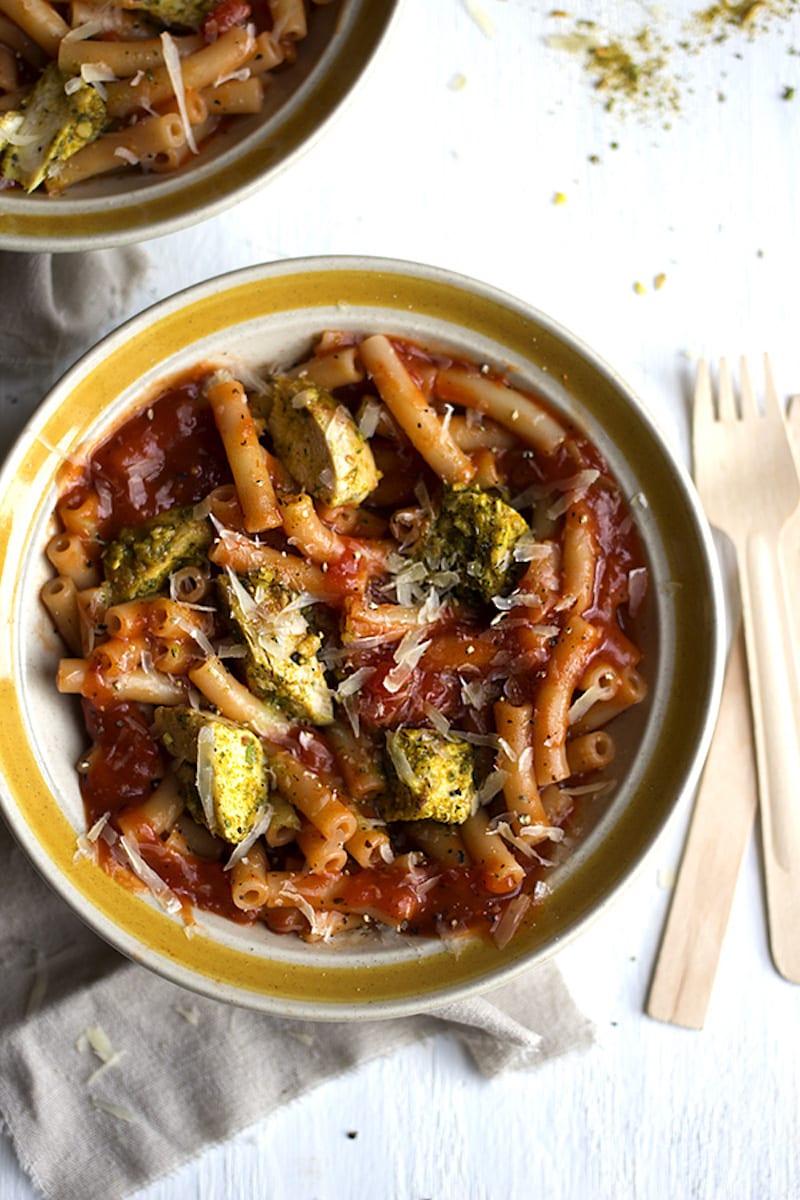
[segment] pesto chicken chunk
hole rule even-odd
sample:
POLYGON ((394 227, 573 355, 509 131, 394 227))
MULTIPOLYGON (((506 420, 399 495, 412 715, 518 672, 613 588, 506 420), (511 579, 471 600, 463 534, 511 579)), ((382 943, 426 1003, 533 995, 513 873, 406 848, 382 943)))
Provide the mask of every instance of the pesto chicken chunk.
POLYGON ((322 643, 322 635, 311 630, 301 608, 299 594, 278 583, 270 570, 262 569, 239 578, 231 572, 219 579, 218 585, 230 623, 246 647, 244 668, 248 686, 258 697, 294 719, 320 725, 329 724, 333 718, 333 701, 318 654, 322 643))
POLYGON ((382 816, 388 821, 408 821, 430 819, 448 824, 462 824, 472 814, 476 804, 476 791, 474 779, 474 751, 469 743, 456 737, 448 738, 427 728, 403 728, 386 734, 386 747, 392 781, 390 795, 381 801, 382 816))
POLYGON ((165 26, 175 26, 188 29, 199 29, 208 14, 215 5, 216 0, 131 0, 127 7, 141 10, 153 16, 165 26))
POLYGON ((460 577, 459 588, 465 595, 489 602, 494 596, 501 595, 513 586, 517 570, 513 555, 514 547, 521 536, 529 531, 529 526, 522 516, 495 494, 478 489, 445 486, 439 510, 423 533, 415 548, 415 553, 433 571, 455 571, 460 577))
POLYGON ((191 506, 174 508, 138 526, 124 528, 115 540, 106 547, 102 558, 106 579, 110 586, 113 604, 155 594, 163 588, 172 573, 183 566, 203 564, 212 541, 212 528, 207 520, 194 518, 191 506))
POLYGON ((227 719, 187 707, 159 707, 155 712, 154 729, 168 753, 176 760, 175 769, 183 797, 194 819, 206 826, 212 834, 234 844, 241 842, 249 833, 268 799, 267 779, 264 752, 260 741, 251 731, 227 719))
POLYGON ((106 123, 106 105, 96 89, 78 79, 76 87, 68 93, 65 89, 69 77, 62 72, 56 63, 49 63, 18 109, 7 111, 0 116, 0 149, 5 148, 0 161, 0 174, 7 180, 21 184, 30 193, 46 179, 57 174, 59 166, 79 150, 100 135, 106 123))
POLYGON ((377 487, 379 476, 371 449, 349 411, 329 393, 306 380, 275 376, 272 381, 268 402, 267 427, 277 453, 293 477, 309 494, 333 507, 359 505, 377 487))

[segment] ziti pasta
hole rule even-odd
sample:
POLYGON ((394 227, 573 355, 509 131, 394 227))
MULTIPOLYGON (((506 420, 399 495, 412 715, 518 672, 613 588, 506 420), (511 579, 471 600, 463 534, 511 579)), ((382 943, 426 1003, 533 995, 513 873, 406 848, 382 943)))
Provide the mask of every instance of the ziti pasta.
POLYGON ((65 4, 43 0, 0 0, 0 187, 19 187, 30 193, 40 188, 55 196, 82 181, 111 172, 136 168, 144 172, 167 172, 194 158, 217 131, 239 118, 261 112, 267 103, 272 73, 292 66, 317 8, 331 0, 70 0, 65 4))
POLYGON ((199 363, 101 443, 82 466, 66 465, 49 557, 56 573, 41 595, 67 647, 58 669, 58 688, 81 699, 88 744, 78 768, 89 831, 80 844, 108 871, 190 921, 193 907, 313 940, 376 924, 418 935, 484 934, 504 946, 546 893, 548 867, 567 853, 583 807, 612 785, 613 718, 646 695, 634 625, 648 579, 630 513, 598 450, 539 401, 488 368, 443 357, 396 337, 326 332, 308 358, 276 375, 199 363))

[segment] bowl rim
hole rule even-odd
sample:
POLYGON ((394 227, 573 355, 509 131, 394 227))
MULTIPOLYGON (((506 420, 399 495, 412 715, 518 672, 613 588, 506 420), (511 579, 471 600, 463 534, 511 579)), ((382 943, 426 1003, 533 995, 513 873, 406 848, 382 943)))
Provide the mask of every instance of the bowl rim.
MULTIPOLYGON (((0 509, 14 485, 32 442, 89 374, 165 320, 186 321, 187 313, 222 293, 290 284, 299 279, 326 279, 358 277, 367 289, 381 280, 384 295, 397 295, 403 280, 457 296, 469 307, 471 302, 491 304, 548 334, 587 363, 635 411, 670 472, 696 539, 695 547, 704 569, 712 619, 703 715, 694 737, 687 738, 686 769, 680 788, 655 821, 637 853, 595 903, 565 930, 556 929, 548 944, 533 951, 499 955, 489 978, 468 947, 456 983, 436 986, 423 993, 388 994, 376 999, 309 999, 293 995, 274 996, 244 992, 241 986, 186 966, 164 949, 164 943, 144 944, 99 907, 87 870, 101 875, 90 863, 77 863, 70 879, 62 872, 53 873, 53 858, 24 817, 15 796, 7 794, 9 742, 0 736, 0 812, 42 876, 95 931, 118 950, 178 984, 205 995, 284 1016, 306 1019, 383 1018, 434 1010, 461 998, 492 990, 548 958, 600 916, 635 875, 683 795, 694 790, 707 752, 720 696, 724 666, 724 607, 721 571, 709 527, 689 476, 637 395, 604 360, 560 324, 531 305, 491 285, 447 269, 392 258, 325 255, 265 263, 222 274, 186 288, 150 306, 101 339, 60 378, 22 430, 0 472, 0 509)), ((8 689, 8 663, 0 647, 0 695, 13 696, 13 678, 8 689)), ((6 594, 14 568, 0 568, 0 595, 6 594)), ((162 374, 169 375, 169 355, 162 366, 162 374)), ((76 439, 80 444, 88 433, 84 428, 76 439)), ((468 337, 473 330, 462 325, 462 333, 468 337)), ((0 551, 10 548, 0 539, 0 551)))
POLYGON ((158 238, 207 221, 260 191, 313 148, 350 102, 372 71, 407 0, 341 0, 341 14, 348 15, 360 3, 364 24, 345 29, 343 39, 327 44, 302 85, 307 90, 301 105, 293 105, 293 91, 275 114, 266 118, 264 132, 253 131, 242 150, 225 169, 215 169, 215 161, 203 159, 189 169, 159 177, 158 194, 150 194, 147 186, 87 201, 69 194, 60 198, 21 195, 13 191, 0 191, 0 250, 61 253, 118 247, 158 238), (286 145, 275 162, 269 161, 272 140, 279 134, 286 145))

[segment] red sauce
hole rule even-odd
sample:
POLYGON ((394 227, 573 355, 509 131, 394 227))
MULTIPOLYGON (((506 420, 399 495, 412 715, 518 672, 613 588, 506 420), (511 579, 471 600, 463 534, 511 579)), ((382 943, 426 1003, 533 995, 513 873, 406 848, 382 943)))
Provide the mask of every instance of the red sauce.
MULTIPOLYGON (((81 479, 68 492, 69 501, 76 505, 94 488, 100 499, 102 541, 176 506, 197 504, 214 488, 232 480, 227 461, 209 406, 201 399, 203 374, 198 371, 125 423, 95 451, 81 479)), ((372 732, 393 726, 429 724, 430 707, 458 727, 481 733, 491 726, 491 691, 478 706, 464 701, 463 680, 495 679, 497 691, 517 703, 535 699, 548 654, 547 644, 522 640, 513 619, 496 626, 488 623, 494 615, 466 610, 442 618, 432 643, 400 688, 389 692, 382 683, 395 665, 396 640, 351 655, 350 670, 365 665, 374 669, 352 700, 364 728, 372 732)), ((568 479, 591 464, 603 477, 586 498, 600 555, 593 606, 585 615, 603 631, 596 653, 622 666, 638 661, 639 652, 630 641, 626 611, 629 571, 643 562, 633 523, 599 453, 576 434, 549 457, 521 448, 496 455, 513 492, 568 479)), ((478 868, 425 866, 409 872, 394 865, 365 869, 347 868, 335 904, 423 935, 456 933, 475 928, 491 931, 501 917, 509 900, 523 891, 530 895, 543 870, 537 859, 524 860, 525 878, 502 895, 493 892, 478 868)), ((83 705, 87 731, 93 746, 80 782, 89 824, 110 812, 113 825, 122 811, 131 812, 150 796, 165 772, 165 757, 151 730, 148 707, 117 702, 100 667, 90 669, 83 705)), ((142 822, 135 831, 142 855, 186 907, 194 905, 246 924, 260 915, 241 912, 232 902, 229 876, 222 867, 230 846, 219 861, 206 861, 142 822)), ((380 557, 358 538, 344 537, 346 553, 326 570, 326 586, 338 608, 352 592, 371 588, 381 579, 380 557)), ((336 777, 336 757, 322 729, 291 732, 281 743, 311 770, 336 777)), ((442 360, 408 343, 395 343, 420 384, 442 360)), ((299 917, 292 909, 261 914, 274 929, 296 930, 299 917)), ((274 869, 292 869, 297 858, 295 846, 267 852, 274 869)), ((413 838, 397 829, 393 835, 398 854, 413 848, 413 838)), ((361 388, 343 389, 340 398, 356 405, 361 388)), ((101 858, 110 870, 119 871, 103 845, 101 858)), ((227 6, 240 0, 224 0, 214 11, 223 20, 227 6)))
POLYGON ((87 731, 93 743, 94 751, 87 757, 88 769, 81 774, 81 790, 90 826, 105 813, 115 814, 127 806, 140 804, 152 794, 153 783, 163 775, 164 766, 161 751, 150 730, 150 719, 138 705, 113 703, 101 708, 84 699, 83 708, 87 731))
POLYGON ((136 525, 176 506, 195 504, 216 487, 231 482, 231 475, 210 407, 198 400, 201 380, 191 380, 171 390, 127 422, 95 451, 84 477, 68 494, 68 502, 75 504, 93 487, 100 497, 102 522, 101 535, 112 540, 122 528, 136 525))

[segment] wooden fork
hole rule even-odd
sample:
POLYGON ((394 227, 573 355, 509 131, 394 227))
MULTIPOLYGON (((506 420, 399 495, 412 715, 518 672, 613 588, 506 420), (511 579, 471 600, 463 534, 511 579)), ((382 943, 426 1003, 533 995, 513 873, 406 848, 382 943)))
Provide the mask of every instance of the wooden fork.
POLYGON ((710 522, 730 537, 736 551, 740 584, 757 769, 763 857, 771 953, 777 970, 790 981, 800 983, 800 699, 794 637, 781 562, 781 531, 800 505, 800 484, 782 409, 777 398, 769 363, 765 355, 764 412, 758 410, 745 360, 741 362, 739 406, 726 362, 720 364, 717 411, 707 364, 701 364, 696 387, 693 426, 695 477, 710 522))

